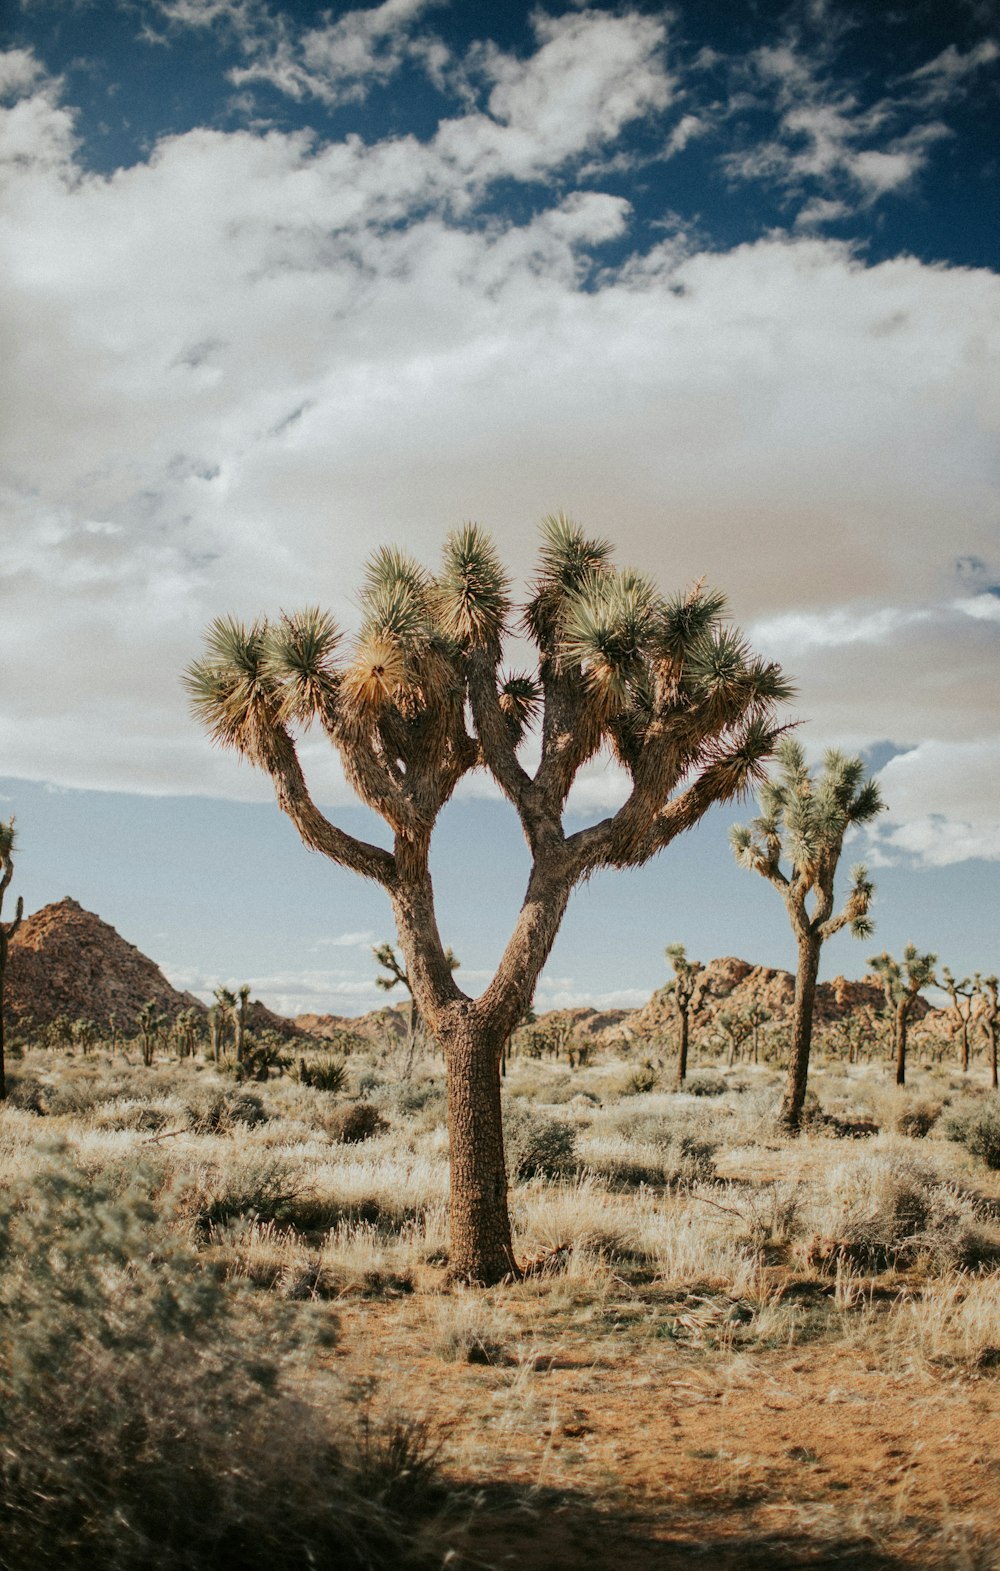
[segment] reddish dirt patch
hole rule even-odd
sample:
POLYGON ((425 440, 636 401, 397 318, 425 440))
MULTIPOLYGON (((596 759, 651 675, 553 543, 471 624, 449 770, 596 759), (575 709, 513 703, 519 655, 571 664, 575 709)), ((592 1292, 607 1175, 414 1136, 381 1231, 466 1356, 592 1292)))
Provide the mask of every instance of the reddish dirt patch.
POLYGON ((532 1343, 504 1367, 450 1362, 433 1351, 438 1295, 419 1294, 402 1305, 344 1306, 337 1363, 378 1379, 382 1399, 449 1430, 448 1472, 481 1492, 483 1503, 467 1545, 467 1564, 534 1571, 611 1566, 620 1571, 700 1565, 735 1571, 739 1568, 844 1566, 984 1571, 1000 1565, 997 1500, 1000 1487, 1000 1382, 992 1372, 960 1378, 882 1365, 875 1351, 817 1342, 793 1349, 702 1353, 653 1341, 637 1344, 633 1328, 573 1324, 572 1312, 547 1312, 540 1296, 530 1301, 532 1343))

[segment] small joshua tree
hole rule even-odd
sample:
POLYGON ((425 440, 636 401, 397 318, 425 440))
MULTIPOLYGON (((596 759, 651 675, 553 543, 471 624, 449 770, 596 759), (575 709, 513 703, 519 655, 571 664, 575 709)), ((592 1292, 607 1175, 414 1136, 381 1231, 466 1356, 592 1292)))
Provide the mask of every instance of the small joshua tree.
POLYGON ((741 635, 723 621, 724 599, 701 588, 667 601, 647 577, 612 567, 610 546, 559 516, 546 521, 538 568, 527 604, 516 619, 507 575, 489 537, 471 523, 449 538, 437 577, 397 550, 382 548, 372 558, 363 587, 361 632, 348 658, 338 659, 339 629, 319 608, 250 624, 218 619, 209 630, 206 657, 187 673, 194 707, 217 743, 235 749, 272 777, 278 801, 308 846, 382 886, 392 903, 405 970, 420 1013, 444 1053, 447 1068, 450 1171, 450 1270, 454 1278, 489 1284, 517 1271, 511 1242, 498 1070, 503 1044, 530 1002, 574 887, 600 869, 642 866, 720 800, 731 800, 756 783, 780 733, 773 706, 791 692, 776 665, 754 657, 741 635), (464 775, 486 769, 518 815, 532 860, 525 898, 495 975, 479 998, 469 998, 457 985, 438 928, 428 854, 436 819, 464 775), (336 826, 316 808, 302 771, 292 730, 316 721, 336 748, 352 788, 391 827, 392 850, 359 840, 336 826), (628 774, 629 796, 616 814, 569 834, 563 824, 567 798, 579 769, 607 748, 628 774), (536 674, 504 673, 503 644, 516 622, 536 647, 536 674), (532 774, 521 760, 519 744, 537 719, 541 758, 532 774))
MULTIPOLYGON (((5 1055, 4 987, 9 945, 20 925, 23 917, 23 897, 18 897, 13 919, 5 923, 0 920, 0 1100, 5 1099, 7 1094, 5 1055)), ((15 844, 14 817, 8 821, 0 823, 0 911, 14 872, 13 855, 15 844)))
POLYGON ((733 1010, 725 1010, 717 1014, 715 1024, 721 1033, 727 1048, 727 1063, 731 1066, 742 1053, 743 1046, 753 1035, 753 1025, 745 1011, 733 1010))
POLYGON ((918 995, 923 988, 934 984, 937 955, 930 953, 920 954, 912 943, 907 943, 901 963, 886 951, 868 960, 881 978, 886 1000, 893 1013, 896 1080, 897 1085, 905 1084, 908 1023, 918 995))
MULTIPOLYGON (((371 948, 377 962, 388 975, 378 975, 375 979, 377 987, 387 993, 401 983, 410 995, 410 1002, 407 1035, 407 1055, 403 1075, 404 1079, 408 1079, 411 1073, 417 1040, 424 1027, 405 967, 397 957, 394 947, 387 941, 371 948)), ((459 969, 460 963, 450 946, 445 952, 445 958, 452 971, 459 969)))
POLYGON ((218 1050, 215 1057, 217 1062, 222 1050, 227 1021, 235 1044, 236 1039, 236 1021, 238 1005, 236 993, 224 985, 220 985, 213 990, 218 1012, 218 1050))
POLYGON ((1000 1020, 1000 1002, 998 1002, 998 979, 996 975, 991 975, 983 979, 977 978, 977 991, 979 999, 978 1018, 986 1032, 990 1046, 991 1085, 994 1090, 998 1090, 998 1020, 1000 1020))
POLYGON ((154 1001, 150 1000, 140 1010, 137 1020, 141 1039, 143 1061, 146 1068, 153 1065, 157 1035, 163 1022, 163 1018, 154 1001))
POLYGON ((744 1012, 751 1031, 753 1063, 759 1063, 760 1030, 773 1019, 773 1013, 763 1005, 760 1001, 755 999, 746 1008, 744 1012))
POLYGON ((969 1030, 972 1018, 973 1000, 977 993, 979 982, 978 972, 973 978, 967 976, 958 981, 948 967, 943 967, 941 973, 941 984, 951 999, 954 1025, 953 1035, 958 1035, 960 1051, 960 1067, 963 1073, 969 1070, 969 1030))
POLYGON ((678 1090, 683 1088, 687 1075, 690 1021, 692 1014, 697 1015, 701 1001, 698 980, 703 968, 701 962, 687 960, 684 944, 677 943, 666 946, 665 953, 673 968, 674 976, 665 986, 664 993, 672 999, 678 1034, 677 1067, 675 1085, 678 1090))
POLYGON ((236 1061, 238 1066, 243 1064, 245 1053, 246 1030, 251 988, 250 984, 244 982, 238 990, 238 1004, 234 1006, 235 1051, 236 1061))
POLYGON ((862 863, 851 869, 851 887, 840 913, 834 914, 834 883, 846 833, 851 827, 871 821, 883 809, 879 787, 875 779, 865 779, 865 765, 859 757, 848 758, 833 748, 826 752, 821 773, 814 777, 807 767, 803 750, 796 740, 786 737, 777 749, 779 772, 766 781, 757 795, 761 814, 748 826, 736 825, 731 831, 731 842, 738 861, 770 881, 782 894, 798 946, 791 1049, 786 1086, 778 1117, 792 1133, 799 1127, 807 1089, 815 994, 822 944, 847 924, 856 938, 870 936, 873 927, 868 915, 874 888, 862 863), (783 857, 791 863, 787 872, 781 867, 783 857))

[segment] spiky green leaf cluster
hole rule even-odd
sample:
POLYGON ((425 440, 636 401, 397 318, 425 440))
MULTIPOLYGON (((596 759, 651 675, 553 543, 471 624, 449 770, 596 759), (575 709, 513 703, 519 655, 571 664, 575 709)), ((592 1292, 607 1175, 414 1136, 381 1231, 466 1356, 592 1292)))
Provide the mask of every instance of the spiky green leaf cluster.
POLYGON ((236 750, 251 760, 266 767, 270 754, 270 742, 280 703, 278 686, 267 665, 267 622, 259 618, 247 624, 228 616, 213 620, 206 639, 207 658, 190 666, 185 679, 194 710, 218 745, 236 750))
POLYGON ((12 816, 7 822, 0 821, 0 863, 6 863, 12 855, 15 845, 15 820, 12 816))
POLYGON ((462 529, 449 536, 446 542, 442 570, 436 586, 441 631, 461 649, 482 649, 498 655, 510 607, 509 580, 490 538, 478 525, 468 522, 462 529))
POLYGON ((298 613, 282 615, 277 623, 268 626, 263 643, 263 669, 280 689, 279 718, 283 723, 307 723, 315 717, 331 713, 335 705, 339 681, 333 658, 342 636, 332 617, 318 607, 310 607, 298 613))

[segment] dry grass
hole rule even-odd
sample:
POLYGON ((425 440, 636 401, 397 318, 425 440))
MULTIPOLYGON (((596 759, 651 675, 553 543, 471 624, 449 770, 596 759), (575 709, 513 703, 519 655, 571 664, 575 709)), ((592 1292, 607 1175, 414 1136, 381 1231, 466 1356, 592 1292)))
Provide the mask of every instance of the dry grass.
MULTIPOLYGON (((917 1415, 929 1392, 989 1393, 993 1419, 1000 1353, 1000 1175, 947 1133, 949 1116, 978 1109, 983 1095, 940 1072, 915 1073, 913 1088, 896 1089, 881 1068, 830 1066, 813 1077, 819 1112, 841 1122, 874 1121, 881 1132, 866 1141, 845 1140, 819 1115, 797 1142, 780 1136, 772 1118, 780 1080, 772 1068, 698 1069, 724 1087, 720 1094, 633 1093, 629 1063, 607 1057, 571 1074, 561 1065, 515 1060, 505 1087, 519 1156, 511 1203, 518 1254, 545 1260, 552 1269, 483 1294, 447 1288, 447 1146, 441 1066, 430 1059, 407 1084, 392 1082, 393 1052, 350 1061, 350 1091, 338 1095, 286 1079, 240 1088, 207 1065, 164 1061, 150 1071, 96 1054, 85 1060, 33 1053, 14 1067, 14 1098, 0 1110, 0 1186, 30 1185, 57 1153, 111 1195, 126 1193, 140 1165, 154 1211, 206 1278, 238 1294, 249 1326, 280 1310, 290 1347, 313 1324, 342 1325, 336 1352, 317 1355, 311 1382, 343 1415, 345 1390, 396 1408, 401 1455, 429 1423, 450 1437, 440 1461, 447 1473, 487 1493, 503 1477, 521 1489, 581 1489, 597 1514, 616 1499, 686 1532, 721 1509, 732 1530, 778 1533, 776 1511, 818 1552, 843 1538, 853 1489, 866 1504, 852 1541, 877 1546, 885 1565, 945 1565, 957 1522, 979 1507, 948 1487, 923 1499, 922 1560, 914 1557, 915 1530, 891 1489, 866 1489, 849 1458, 835 1534, 817 1474, 792 1454, 816 1451, 816 1412, 846 1389, 861 1404, 872 1369, 901 1384, 897 1400, 917 1415), (780 1410, 799 1358, 806 1360, 812 1405, 795 1418, 787 1441, 754 1433, 755 1413, 780 1410), (339 1138, 360 1088, 377 1115, 359 1144, 339 1138), (690 1482, 685 1497, 646 1464, 650 1447, 690 1482)), ((510 1545, 495 1546, 439 1529, 457 1564, 500 1564, 510 1545)), ((550 1547, 551 1566, 579 1563, 550 1547)), ((715 1563, 728 1566, 730 1548, 720 1540, 715 1563)))

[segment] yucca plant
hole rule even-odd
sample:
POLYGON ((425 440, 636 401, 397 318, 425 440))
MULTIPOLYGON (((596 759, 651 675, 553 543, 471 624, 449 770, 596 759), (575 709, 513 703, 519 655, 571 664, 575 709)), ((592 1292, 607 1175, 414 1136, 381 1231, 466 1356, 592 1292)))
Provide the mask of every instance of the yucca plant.
POLYGON ((701 1001, 701 991, 698 980, 704 968, 700 962, 687 960, 685 945, 677 943, 666 946, 665 954, 673 969, 674 975, 662 992, 672 1000, 678 1031, 678 1042, 676 1088, 681 1090, 686 1082, 689 1044, 690 1017, 697 1014, 701 1001))
POLYGON ((731 831, 731 843, 738 863, 760 874, 779 890, 787 909, 798 947, 792 1040, 787 1079, 778 1116, 789 1132, 799 1129, 807 1089, 815 994, 822 944, 848 924, 855 937, 869 937, 874 927, 868 915, 874 890, 863 863, 852 868, 850 889, 841 911, 835 915, 834 883, 846 833, 850 828, 872 821, 883 808, 878 781, 866 777, 863 759, 845 756, 834 748, 826 752, 821 770, 815 777, 808 768, 803 749, 795 739, 785 737, 777 748, 778 771, 764 782, 757 796, 761 814, 748 826, 734 825, 731 831))
POLYGON ((907 943, 901 963, 886 951, 870 958, 869 962, 881 979, 887 1003, 892 1011, 897 1085, 905 1084, 908 1023, 918 995, 923 988, 934 984, 937 955, 931 953, 921 954, 912 943, 907 943))
POLYGON ((994 1090, 998 1090, 998 1021, 1000 1021, 1000 997, 998 997, 998 977, 994 974, 984 978, 977 977, 977 992, 979 1000, 978 1017, 988 1038, 990 1049, 991 1086, 994 1090))
MULTIPOLYGON (((23 898, 19 897, 16 904, 14 919, 5 923, 0 920, 0 1101, 7 1096, 5 1053, 4 1016, 4 987, 9 945, 20 925, 23 917, 23 898)), ((14 817, 6 822, 0 822, 0 911, 14 872, 13 854, 15 846, 14 817)))
POLYGON ((958 1038, 960 1066, 963 1073, 968 1072, 970 1059, 969 1054, 969 1031, 973 1016, 973 1001, 976 997, 980 979, 978 972, 974 977, 956 978, 948 967, 944 965, 941 972, 941 984, 951 1000, 952 1034, 958 1038))
POLYGON ((308 846, 383 886, 392 904, 405 971, 420 1014, 442 1048, 447 1063, 450 1167, 451 1272, 455 1278, 491 1284, 516 1271, 508 1213, 498 1069, 503 1044, 529 1006, 574 886, 602 868, 641 866, 719 801, 736 797, 757 782, 781 732, 774 706, 791 692, 777 665, 756 657, 724 620, 724 600, 700 587, 668 601, 641 575, 613 568, 610 548, 561 515, 545 520, 537 577, 517 619, 507 575, 488 535, 471 523, 448 538, 436 577, 397 550, 382 549, 371 561, 361 591, 361 631, 348 649, 330 616, 316 608, 248 624, 220 618, 209 629, 205 657, 188 669, 187 682, 196 713, 219 744, 235 749, 272 776, 278 801, 308 846), (518 815, 532 858, 525 898, 495 976, 478 999, 460 989, 438 929, 428 857, 434 823, 462 777, 479 767, 489 771, 518 815), (336 827, 313 803, 300 763, 292 727, 316 722, 338 752, 352 789, 391 827, 392 851, 361 840, 336 827), (599 822, 570 834, 563 825, 567 797, 579 769, 603 749, 609 749, 627 771, 631 789, 621 809, 599 822), (504 643, 517 621, 536 647, 536 671, 509 675, 502 667, 504 643), (539 732, 540 761, 532 774, 522 762, 518 746, 533 725, 539 732))

